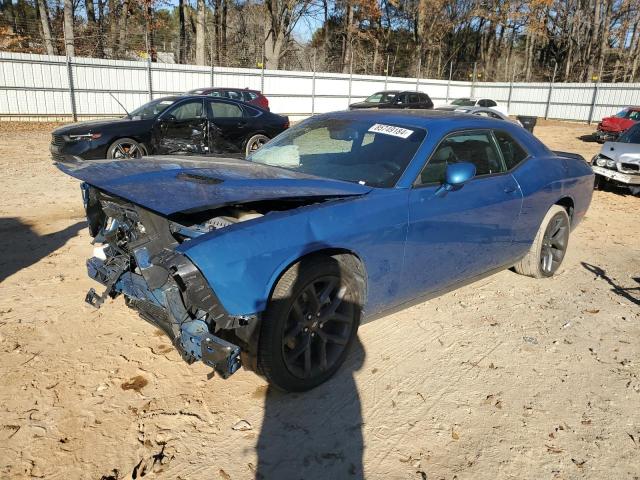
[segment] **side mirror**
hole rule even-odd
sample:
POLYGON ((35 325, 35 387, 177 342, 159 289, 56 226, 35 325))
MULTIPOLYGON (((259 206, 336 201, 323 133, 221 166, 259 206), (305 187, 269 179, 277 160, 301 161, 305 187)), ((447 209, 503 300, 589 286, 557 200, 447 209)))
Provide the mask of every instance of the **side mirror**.
POLYGON ((171 123, 173 123, 177 121, 177 119, 174 115, 168 114, 162 119, 165 121, 171 123))
POLYGON ((474 177, 476 173, 476 169, 475 165, 469 162, 460 162, 458 163, 448 164, 445 173, 445 181, 436 192, 436 195, 443 196, 450 191, 455 191, 460 189, 474 177))

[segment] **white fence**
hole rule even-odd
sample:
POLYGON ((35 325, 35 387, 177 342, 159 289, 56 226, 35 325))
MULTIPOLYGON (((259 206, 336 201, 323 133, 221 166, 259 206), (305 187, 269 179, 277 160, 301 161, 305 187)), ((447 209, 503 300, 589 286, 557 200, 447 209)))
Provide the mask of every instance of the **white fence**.
POLYGON ((510 114, 585 121, 595 121, 626 106, 640 104, 640 84, 558 83, 510 83, 470 82, 312 72, 303 72, 197 66, 85 58, 73 58, 0 52, 0 120, 61 120, 94 118, 122 115, 122 109, 109 93, 113 94, 129 111, 151 99, 207 86, 261 89, 269 99, 272 111, 288 115, 294 120, 318 113, 345 109, 349 103, 361 100, 372 93, 383 89, 418 90, 428 93, 436 105, 458 97, 488 97, 508 106, 510 114))

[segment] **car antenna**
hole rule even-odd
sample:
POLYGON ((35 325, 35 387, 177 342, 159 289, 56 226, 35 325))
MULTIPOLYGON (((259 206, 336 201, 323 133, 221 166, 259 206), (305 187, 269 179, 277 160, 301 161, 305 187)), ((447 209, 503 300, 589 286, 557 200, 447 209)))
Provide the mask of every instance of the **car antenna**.
POLYGON ((130 115, 126 108, 125 108, 121 102, 119 102, 117 98, 110 92, 108 92, 111 97, 119 104, 126 113, 128 118, 130 115))

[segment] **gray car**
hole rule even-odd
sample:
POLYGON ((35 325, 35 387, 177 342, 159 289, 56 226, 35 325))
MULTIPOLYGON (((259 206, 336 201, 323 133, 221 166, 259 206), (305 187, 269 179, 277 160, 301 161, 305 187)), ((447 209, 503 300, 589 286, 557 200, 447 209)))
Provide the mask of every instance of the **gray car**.
POLYGON ((595 180, 595 187, 599 188, 603 186, 607 183, 612 183, 629 188, 633 194, 640 194, 640 122, 630 128, 614 141, 605 142, 601 150, 592 160, 592 169, 596 175, 595 180))

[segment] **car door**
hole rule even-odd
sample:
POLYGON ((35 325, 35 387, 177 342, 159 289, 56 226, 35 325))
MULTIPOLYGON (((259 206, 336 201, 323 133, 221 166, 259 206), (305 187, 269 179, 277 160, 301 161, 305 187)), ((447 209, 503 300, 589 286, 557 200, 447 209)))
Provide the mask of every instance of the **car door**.
POLYGON ((156 122, 153 130, 152 141, 155 153, 164 154, 184 153, 197 154, 205 154, 208 149, 208 121, 204 112, 202 99, 190 99, 182 102, 162 114, 156 122))
POLYGON ((251 132, 250 124, 251 120, 245 113, 243 109, 236 103, 213 99, 207 101, 207 115, 209 119, 209 145, 211 153, 237 153, 243 151, 244 142, 251 132))
POLYGON ((513 236, 522 203, 522 192, 512 175, 506 171, 504 160, 492 133, 487 130, 472 130, 453 133, 443 139, 430 157, 409 195, 408 216, 408 230, 405 254, 404 280, 406 293, 412 298, 441 290, 504 265, 514 259, 513 236), (444 179, 447 164, 463 161, 470 162, 476 166, 476 176, 459 190, 450 191, 443 195, 437 193, 444 179))

